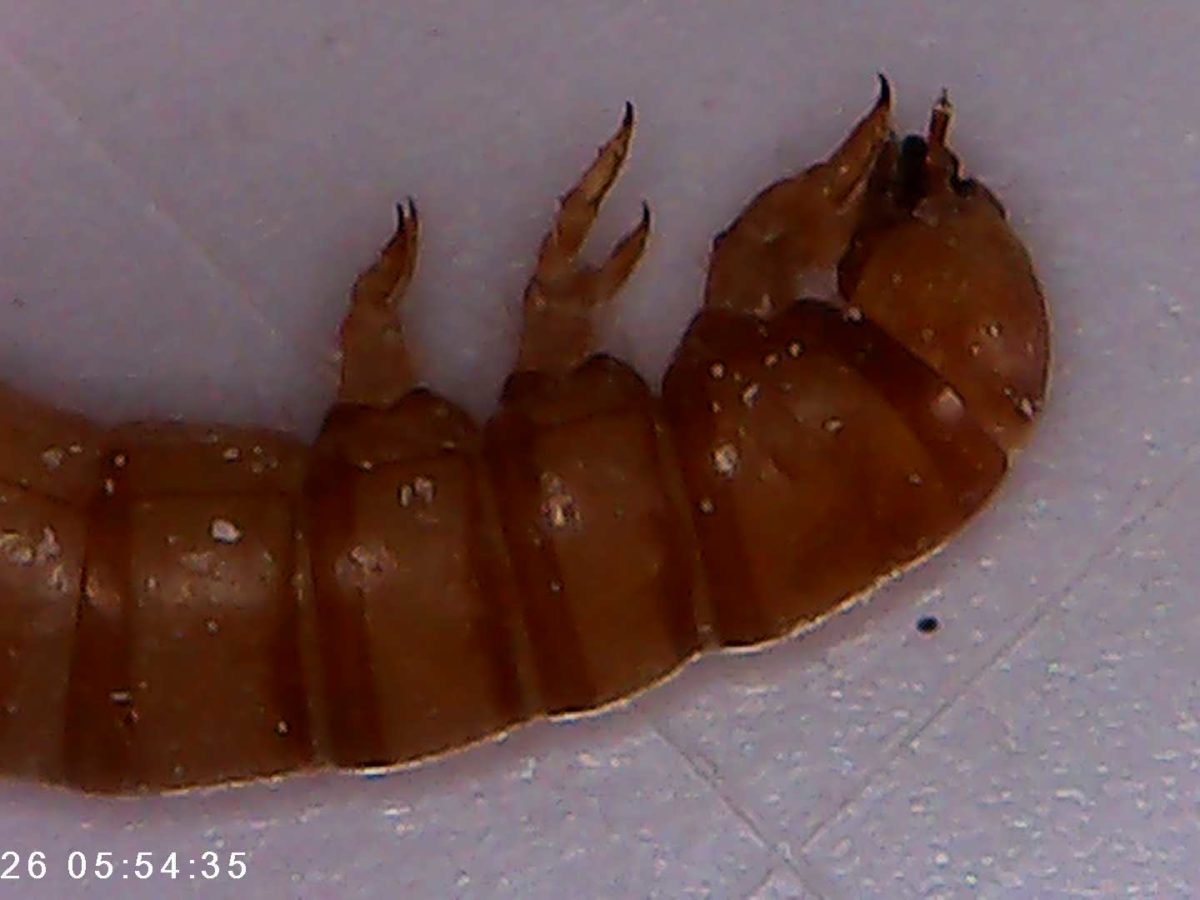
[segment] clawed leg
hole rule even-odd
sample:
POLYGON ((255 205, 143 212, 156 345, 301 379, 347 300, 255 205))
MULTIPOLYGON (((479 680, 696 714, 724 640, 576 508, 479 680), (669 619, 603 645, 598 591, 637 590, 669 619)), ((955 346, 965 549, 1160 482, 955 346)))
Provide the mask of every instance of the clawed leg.
POLYGON ((415 379, 398 314, 398 305, 414 275, 419 237, 419 223, 415 206, 411 199, 397 207, 397 225, 394 235, 381 251, 378 260, 358 277, 353 288, 351 306, 341 326, 341 372, 338 403, 388 407, 415 386, 415 379))
POLYGON ((571 370, 594 351, 591 310, 614 296, 634 271, 644 252, 650 229, 650 212, 644 203, 642 220, 620 240, 605 263, 596 268, 577 259, 604 199, 616 180, 628 153, 634 126, 633 106, 627 103, 624 119, 616 134, 600 149, 595 161, 561 201, 557 218, 541 245, 536 270, 527 287, 523 305, 524 318, 517 370, 562 374, 571 370))
POLYGON ((705 305, 768 317, 800 298, 807 276, 832 269, 845 252, 858 223, 874 164, 891 139, 891 89, 881 74, 878 101, 829 159, 791 178, 777 182, 759 194, 733 224, 715 240, 705 294, 705 305))

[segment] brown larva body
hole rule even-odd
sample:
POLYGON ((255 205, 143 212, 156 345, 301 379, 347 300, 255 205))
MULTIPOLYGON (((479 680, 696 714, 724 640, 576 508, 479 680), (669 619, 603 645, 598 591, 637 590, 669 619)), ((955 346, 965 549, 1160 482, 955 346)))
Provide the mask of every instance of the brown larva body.
POLYGON ((993 493, 1045 396, 1049 322, 1028 258, 987 189, 961 178, 945 143, 949 105, 937 105, 928 138, 894 143, 887 84, 879 101, 830 160, 764 191, 715 243, 705 300, 667 371, 660 399, 628 365, 594 352, 589 311, 612 297, 639 262, 649 230, 648 212, 599 269, 578 262, 580 246, 629 149, 633 111, 563 203, 526 294, 521 353, 496 415, 481 428, 457 407, 416 385, 395 310, 414 269, 419 231, 411 204, 377 263, 359 278, 343 328, 341 392, 313 448, 268 430, 152 425, 102 429, 4 389, 0 397, 0 772, 102 792, 179 789, 327 766, 359 768, 397 766, 467 745, 539 716, 579 714, 622 700, 660 681, 706 649, 756 646, 806 627, 942 545, 993 493), (794 302, 809 274, 839 266, 840 298, 794 302))

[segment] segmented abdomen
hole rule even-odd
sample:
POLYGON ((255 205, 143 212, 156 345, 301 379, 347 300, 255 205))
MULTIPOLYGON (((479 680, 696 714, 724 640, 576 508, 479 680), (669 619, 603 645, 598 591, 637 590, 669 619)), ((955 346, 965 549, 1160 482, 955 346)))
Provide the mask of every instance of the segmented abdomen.
POLYGON ((339 407, 311 452, 288 438, 262 431, 160 426, 100 431, 69 415, 10 401, 2 420, 12 433, 0 470, 1 763, 6 771, 103 791, 187 786, 327 764, 350 767, 390 765, 462 746, 536 715, 579 712, 619 700, 662 679, 703 648, 761 643, 814 621, 912 559, 934 549, 984 500, 1004 472, 1005 456, 955 401, 952 387, 876 328, 821 304, 804 304, 767 324, 721 312, 704 312, 691 327, 658 401, 632 369, 599 356, 564 380, 525 373, 510 381, 500 411, 482 433, 459 409, 425 391, 415 392, 391 411, 339 407))

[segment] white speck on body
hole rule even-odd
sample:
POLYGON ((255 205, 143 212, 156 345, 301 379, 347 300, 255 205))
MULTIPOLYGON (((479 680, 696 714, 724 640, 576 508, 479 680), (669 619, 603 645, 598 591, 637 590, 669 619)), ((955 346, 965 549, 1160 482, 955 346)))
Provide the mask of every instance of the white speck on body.
POLYGON ((710 375, 715 379, 720 379, 724 377, 725 373, 725 368, 723 364, 719 362, 715 362, 710 366, 709 371, 710 375))
POLYGON ((715 448, 712 453, 713 464, 717 472, 727 477, 732 477, 736 471, 739 461, 739 455, 737 449, 732 444, 726 443, 715 448))
POLYGON ((224 449, 222 453, 222 458, 227 461, 236 461, 240 456, 240 449, 235 446, 231 446, 224 449))
POLYGON ((578 522, 580 517, 574 497, 570 494, 561 478, 552 472, 544 472, 540 480, 544 498, 541 509, 544 517, 550 526, 555 529, 561 529, 578 522))
POLYGON ((242 537, 242 532, 234 523, 227 519, 221 518, 214 518, 210 524, 210 536, 219 543, 228 544, 234 544, 240 541, 242 537))
POLYGON ((4 553, 10 561, 23 566, 31 564, 35 558, 34 550, 29 541, 21 533, 14 531, 5 531, 0 534, 0 552, 4 553))
POLYGON ((760 391, 759 384, 751 383, 741 392, 741 400, 746 407, 752 407, 760 391))
POLYGON ((835 434, 842 430, 844 426, 843 420, 837 417, 829 417, 823 424, 824 429, 831 434, 835 434))
POLYGON ((435 494, 435 484, 433 480, 423 476, 418 476, 413 479, 412 485, 415 495, 424 502, 428 504, 433 501, 435 494))
POLYGON ((54 470, 60 467, 64 459, 64 453, 59 447, 50 447, 41 454, 41 459, 44 465, 49 469, 54 470))

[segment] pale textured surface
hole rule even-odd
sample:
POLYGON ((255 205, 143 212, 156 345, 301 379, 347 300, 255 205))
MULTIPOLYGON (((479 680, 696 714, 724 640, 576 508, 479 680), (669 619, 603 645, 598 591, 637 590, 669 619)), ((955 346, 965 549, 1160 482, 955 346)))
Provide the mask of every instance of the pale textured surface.
MULTIPOLYGON (((814 634, 757 656, 707 660, 624 712, 572 726, 539 726, 434 766, 381 779, 324 776, 192 797, 102 802, 23 785, 0 785, 0 849, 47 851, 46 896, 62 896, 69 849, 133 854, 248 850, 250 875, 240 884, 155 880, 158 896, 192 896, 198 887, 269 896, 605 896, 823 897, 1200 895, 1197 612, 1199 342, 1194 251, 1200 244, 1200 108, 1193 77, 1200 18, 1187 0, 1142 7, 1113 0, 1037 3, 608 3, 459 0, 435 5, 291 3, 119 4, 0 0, 0 378, 105 418, 179 414, 289 426, 311 435, 334 388, 327 356, 351 278, 387 236, 394 200, 416 195, 427 239, 407 317, 434 386, 485 413, 514 355, 519 296, 554 203, 634 99, 641 117, 631 164, 601 222, 597 248, 635 222, 643 195, 655 210, 655 241, 608 327, 609 347, 657 378, 700 296, 708 243, 759 187, 824 153, 872 100, 877 68, 893 78, 903 126, 920 128, 929 102, 945 84, 960 108, 955 141, 973 170, 1005 199, 1038 264, 1055 315, 1055 382, 1042 429, 994 507, 938 558, 814 634), (925 612, 942 620, 933 636, 912 627, 925 612)), ((97 896, 124 895, 119 880, 89 885, 97 896)))

